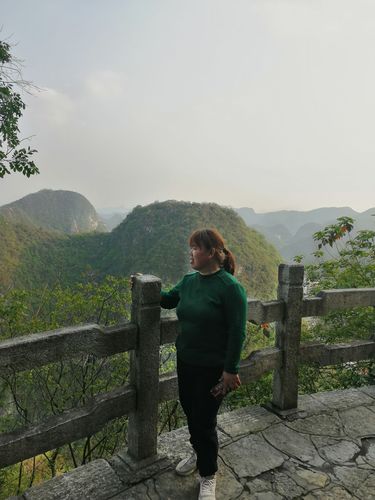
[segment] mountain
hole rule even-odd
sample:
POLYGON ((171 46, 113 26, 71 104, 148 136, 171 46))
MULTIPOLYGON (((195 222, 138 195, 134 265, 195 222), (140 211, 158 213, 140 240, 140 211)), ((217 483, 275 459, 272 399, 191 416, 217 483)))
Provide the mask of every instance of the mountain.
POLYGON ((266 238, 255 230, 248 227, 240 216, 232 209, 223 207, 214 203, 194 203, 169 200, 164 202, 157 202, 144 206, 138 205, 126 216, 125 220, 110 233, 88 233, 74 235, 48 231, 41 229, 37 231, 23 221, 13 221, 5 217, 0 217, 2 221, 1 231, 8 235, 0 252, 11 265, 0 268, 0 289, 9 284, 30 288, 43 286, 57 281, 67 284, 84 280, 88 273, 95 276, 100 280, 107 274, 128 277, 134 272, 149 273, 161 278, 163 286, 176 283, 185 273, 190 271, 188 237, 194 229, 205 227, 216 227, 224 236, 227 247, 233 251, 238 267, 237 277, 246 288, 249 296, 265 299, 274 297, 277 285, 277 268, 282 258, 266 238))
POLYGON ((287 210, 264 213, 257 214, 252 208, 242 207, 235 210, 244 220, 248 226, 255 229, 265 236, 269 242, 273 244, 287 263, 292 263, 294 256, 304 254, 304 263, 311 263, 316 259, 312 254, 317 248, 316 242, 313 238, 313 233, 321 230, 326 226, 332 224, 337 224, 337 217, 347 216, 352 217, 356 224, 351 233, 351 237, 355 237, 358 231, 364 229, 373 229, 375 226, 375 207, 367 210, 361 213, 356 211, 349 207, 324 207, 308 211, 301 211, 287 210))
POLYGON ((308 211, 284 210, 257 214, 252 208, 243 207, 236 210, 245 221, 247 225, 252 226, 255 224, 262 226, 268 227, 276 225, 284 225, 291 234, 295 234, 298 229, 303 225, 307 223, 313 223, 324 224, 325 221, 331 220, 333 221, 344 214, 354 218, 359 213, 348 207, 327 207, 319 208, 308 211))
POLYGON ((83 195, 72 191, 44 189, 28 195, 16 201, 0 207, 0 214, 15 222, 22 223, 47 230, 59 231, 69 234, 73 234, 97 231, 106 231, 106 227, 99 217, 94 207, 83 195))
POLYGON ((214 203, 200 203, 169 200, 162 202, 155 202, 144 207, 138 205, 128 214, 125 220, 108 235, 108 253, 103 255, 104 269, 106 273, 127 275, 136 272, 150 273, 159 276, 174 284, 182 275, 190 270, 188 237, 196 228, 215 227, 221 232, 229 249, 233 251, 238 263, 238 278, 249 292, 257 296, 272 296, 277 279, 277 265, 283 260, 275 249, 259 232, 247 227, 243 220, 233 209, 224 207, 214 203))

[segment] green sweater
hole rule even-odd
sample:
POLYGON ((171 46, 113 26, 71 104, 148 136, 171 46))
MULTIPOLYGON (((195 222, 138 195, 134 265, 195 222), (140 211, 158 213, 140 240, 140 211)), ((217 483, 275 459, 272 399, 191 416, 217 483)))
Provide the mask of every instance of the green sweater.
POLYGON ((247 311, 247 296, 244 288, 233 275, 227 272, 223 267, 217 271, 206 276, 197 271, 187 273, 173 288, 168 291, 161 290, 160 304, 162 308, 169 309, 176 308, 176 312, 181 328, 175 343, 178 356, 184 361, 193 364, 204 366, 223 365, 225 372, 238 374, 242 346, 246 335, 247 311))

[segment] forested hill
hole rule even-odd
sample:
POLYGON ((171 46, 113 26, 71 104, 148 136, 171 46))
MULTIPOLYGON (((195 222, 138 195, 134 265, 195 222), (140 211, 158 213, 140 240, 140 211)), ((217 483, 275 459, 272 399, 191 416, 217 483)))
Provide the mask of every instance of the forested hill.
POLYGON ((240 216, 232 209, 221 206, 215 203, 199 203, 170 200, 163 202, 155 202, 146 206, 136 206, 127 216, 125 220, 108 235, 109 246, 104 260, 106 272, 126 274, 137 271, 157 275, 174 283, 185 273, 190 271, 188 238, 192 231, 198 228, 215 227, 221 232, 229 249, 233 251, 238 263, 238 278, 252 294, 255 290, 260 294, 271 294, 277 281, 277 264, 283 260, 273 246, 258 232, 248 227, 240 216))
POLYGON ((106 227, 100 219, 93 205, 82 195, 73 191, 44 189, 28 195, 16 201, 0 207, 0 214, 15 222, 22 223, 48 230, 55 230, 70 234, 74 234, 95 231, 106 231, 106 227))
MULTIPOLYGON (((4 278, 18 286, 37 287, 58 281, 66 284, 85 279, 85 274, 96 275, 99 280, 108 274, 126 277, 135 272, 149 273, 159 276, 162 280, 162 287, 167 283, 174 283, 190 270, 188 236, 194 229, 206 227, 215 227, 223 234, 228 248, 232 250, 238 262, 238 278, 247 290, 249 297, 266 298, 276 295, 277 265, 283 260, 275 249, 259 232, 248 227, 240 216, 232 209, 223 207, 215 203, 194 203, 169 200, 164 202, 156 202, 146 206, 136 206, 127 216, 124 221, 110 233, 101 233, 70 235, 42 231, 33 233, 25 223, 17 223, 17 230, 9 223, 9 219, 2 221, 2 231, 6 230, 10 240, 20 239, 21 244, 17 246, 16 257, 7 255, 10 266, 0 268, 0 288, 4 286, 4 278)), ((8 253, 3 243, 0 249, 1 254, 8 253)))

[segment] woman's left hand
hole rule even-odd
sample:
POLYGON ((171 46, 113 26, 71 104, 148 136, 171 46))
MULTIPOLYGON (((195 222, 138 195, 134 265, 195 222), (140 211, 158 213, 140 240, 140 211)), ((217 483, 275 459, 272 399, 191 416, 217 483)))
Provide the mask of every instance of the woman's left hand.
POLYGON ((225 395, 229 390, 235 390, 241 385, 241 381, 239 376, 238 374, 234 374, 223 371, 223 391, 225 395))

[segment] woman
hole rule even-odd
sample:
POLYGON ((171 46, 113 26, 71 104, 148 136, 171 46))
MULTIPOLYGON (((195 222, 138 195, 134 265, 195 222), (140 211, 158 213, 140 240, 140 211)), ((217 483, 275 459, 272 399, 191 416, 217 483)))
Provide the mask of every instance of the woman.
POLYGON ((187 475, 198 469, 200 486, 199 499, 215 499, 217 461, 219 445, 216 427, 218 410, 226 392, 237 389, 241 383, 238 373, 242 346, 246 333, 247 309, 247 296, 244 288, 234 276, 235 268, 235 260, 233 254, 226 248, 221 234, 216 229, 201 229, 193 232, 189 238, 191 267, 196 271, 187 273, 170 291, 161 291, 160 306, 169 309, 175 308, 181 329, 176 341, 178 386, 180 403, 186 415, 190 436, 190 442, 194 450, 190 456, 180 461, 176 468, 176 474, 187 475), (216 398, 210 393, 210 389, 217 384, 223 376, 223 389, 221 397, 216 398))

